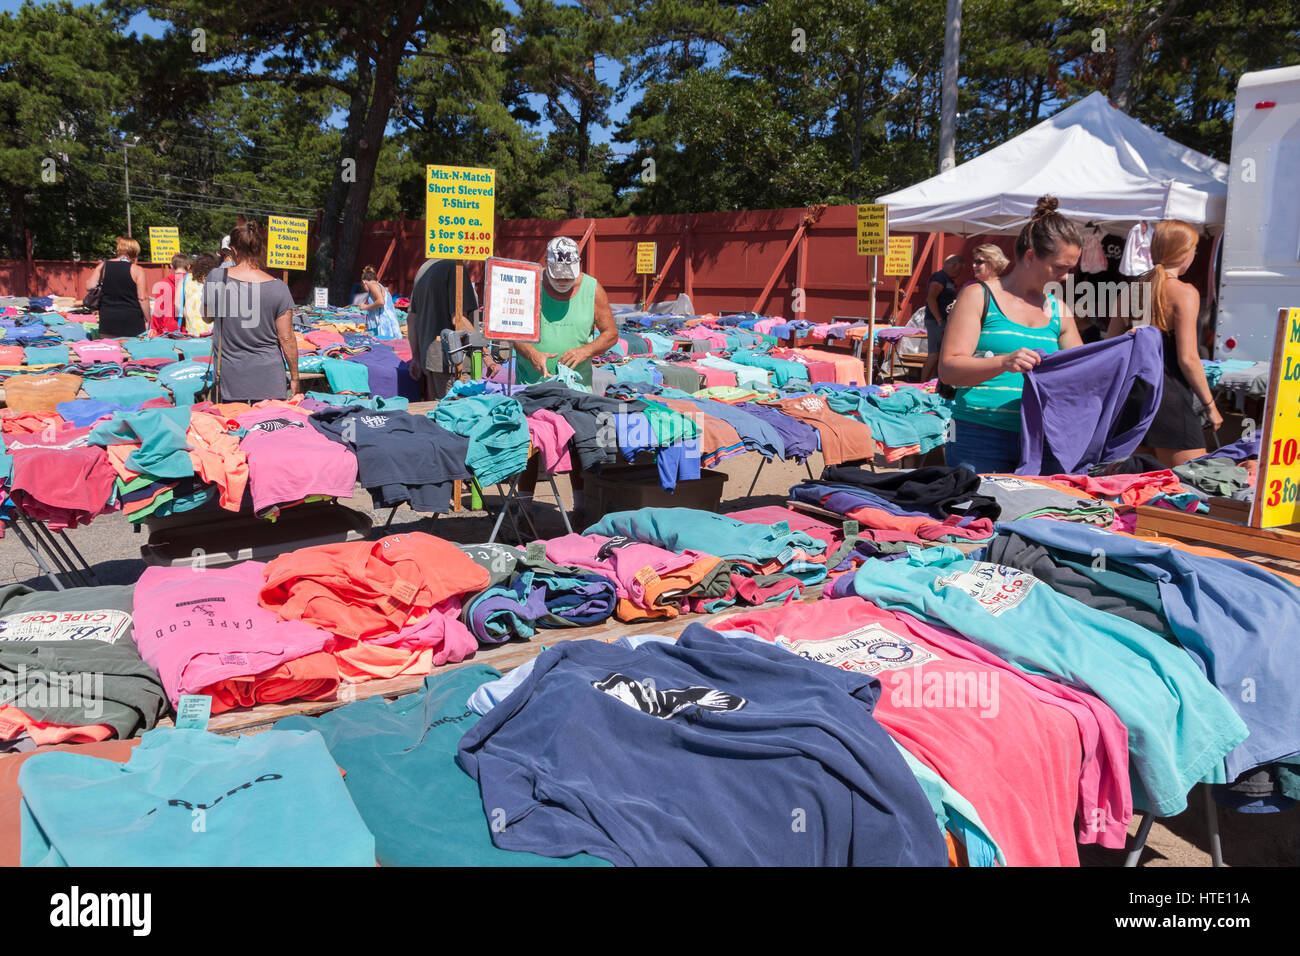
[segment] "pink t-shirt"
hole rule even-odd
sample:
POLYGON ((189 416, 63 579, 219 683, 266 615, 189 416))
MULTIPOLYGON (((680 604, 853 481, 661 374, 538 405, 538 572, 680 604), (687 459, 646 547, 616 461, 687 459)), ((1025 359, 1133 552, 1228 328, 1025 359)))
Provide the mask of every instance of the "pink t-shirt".
POLYGON ((575 566, 601 574, 614 581, 619 598, 627 600, 640 607, 646 607, 646 594, 643 581, 639 579, 646 568, 652 569, 659 577, 689 566, 709 556, 695 551, 688 551, 678 554, 648 544, 634 543, 612 548, 602 557, 600 551, 612 539, 599 535, 570 534, 545 541, 547 559, 556 564, 575 566))
POLYGON ((352 497, 357 477, 357 462, 354 453, 345 446, 326 437, 311 426, 305 412, 283 406, 270 406, 241 414, 234 420, 248 432, 239 443, 248 461, 249 479, 255 512, 261 513, 277 506, 297 502, 311 495, 352 497))
POLYGON ((907 626, 900 617, 858 597, 752 612, 724 620, 722 627, 749 631, 808 659, 879 678, 882 690, 873 714, 890 735, 970 801, 1011 866, 1069 866, 1078 865, 1075 825, 1083 747, 1074 717, 1060 707, 1047 705, 1009 666, 996 667, 950 642, 932 642, 926 631, 907 626))
POLYGON ((557 413, 543 409, 535 412, 527 417, 530 439, 531 443, 537 448, 541 456, 542 469, 545 473, 554 474, 571 471, 572 466, 569 442, 574 434, 574 430, 564 418, 557 413))
POLYGON ((300 621, 282 621, 277 615, 259 604, 258 595, 264 583, 264 563, 250 561, 224 568, 207 569, 148 567, 140 577, 134 596, 135 640, 143 659, 158 672, 170 700, 175 704, 181 694, 195 693, 222 680, 263 673, 289 661, 323 650, 333 639, 327 632, 300 621))
POLYGON ((304 333, 304 338, 322 350, 334 345, 344 345, 345 341, 341 333, 332 329, 320 329, 304 333))
POLYGON ((78 341, 70 343, 79 360, 85 362, 105 362, 122 363, 126 360, 121 346, 116 340, 108 339, 78 341))

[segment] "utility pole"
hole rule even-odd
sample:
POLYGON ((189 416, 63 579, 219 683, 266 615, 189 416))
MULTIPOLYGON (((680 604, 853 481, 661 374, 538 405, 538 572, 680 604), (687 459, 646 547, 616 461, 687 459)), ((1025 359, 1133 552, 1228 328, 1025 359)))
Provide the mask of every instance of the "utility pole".
POLYGON ((129 186, 129 167, 128 152, 129 148, 134 148, 139 142, 139 138, 137 135, 132 143, 126 143, 124 138, 123 144, 124 160, 124 180, 126 199, 126 214, 127 238, 132 238, 131 209, 129 186))
POLYGON ((944 172, 955 167, 955 125, 957 108, 960 35, 962 0, 947 0, 946 23, 943 58, 941 99, 940 152, 939 172, 944 172))

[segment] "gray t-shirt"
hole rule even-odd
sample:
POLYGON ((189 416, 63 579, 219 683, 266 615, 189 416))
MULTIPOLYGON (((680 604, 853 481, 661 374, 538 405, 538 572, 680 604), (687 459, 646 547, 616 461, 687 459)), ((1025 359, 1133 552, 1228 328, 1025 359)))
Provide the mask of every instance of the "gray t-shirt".
MULTIPOLYGON (((452 316, 455 299, 455 260, 428 260, 419 270, 414 280, 407 320, 412 332, 415 354, 422 363, 426 372, 439 372, 443 371, 439 336, 442 331, 453 328, 452 316)), ((477 296, 469 279, 467 263, 462 286, 462 313, 468 317, 478 306, 477 296)))
POLYGON ((215 320, 216 346, 220 348, 219 394, 221 401, 254 401, 287 398, 286 366, 276 331, 275 319, 281 314, 293 309, 294 303, 286 283, 278 279, 258 283, 229 277, 223 272, 209 275, 204 288, 206 313, 215 320))

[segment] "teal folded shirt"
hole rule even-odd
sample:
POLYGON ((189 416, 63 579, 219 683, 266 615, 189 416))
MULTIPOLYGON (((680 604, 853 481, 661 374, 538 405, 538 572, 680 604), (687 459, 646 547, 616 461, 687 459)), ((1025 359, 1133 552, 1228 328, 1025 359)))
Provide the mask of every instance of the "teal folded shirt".
POLYGON ((426 678, 422 689, 389 702, 377 695, 315 717, 293 716, 276 723, 276 730, 319 730, 334 761, 346 772, 345 785, 374 838, 377 861, 384 866, 608 866, 608 862, 583 854, 561 859, 499 849, 492 843, 490 825, 476 783, 455 761, 460 737, 480 719, 465 703, 479 685, 501 677, 499 672, 485 665, 475 664, 426 678))
POLYGON ((139 442, 142 446, 127 458, 126 463, 132 470, 162 478, 182 478, 194 475, 192 459, 188 453, 190 449, 186 436, 189 424, 190 411, 188 407, 153 408, 136 412, 118 412, 108 421, 95 426, 88 435, 87 441, 95 446, 139 442))
POLYGON ((226 737, 194 729, 157 728, 144 734, 126 764, 67 751, 39 753, 26 760, 17 777, 24 797, 21 809, 21 861, 24 866, 204 867, 231 866, 374 866, 374 840, 361 817, 320 734, 278 729, 251 736, 226 737))

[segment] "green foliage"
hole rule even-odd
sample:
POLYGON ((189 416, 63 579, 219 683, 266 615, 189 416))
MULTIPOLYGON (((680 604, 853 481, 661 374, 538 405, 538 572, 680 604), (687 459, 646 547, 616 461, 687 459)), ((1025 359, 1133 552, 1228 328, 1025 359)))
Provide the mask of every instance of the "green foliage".
MULTIPOLYGON (((132 228, 138 238, 152 225, 179 225, 186 250, 213 248, 239 213, 315 216, 327 207, 359 219, 422 218, 425 163, 496 168, 498 215, 508 218, 695 212, 864 201, 936 171, 944 4, 899 0, 772 0, 759 4, 709 0, 521 0, 512 16, 500 0, 384 0, 263 7, 214 0, 110 1, 101 6, 28 2, 0 22, 0 256, 21 256, 27 230, 39 257, 99 257, 126 228, 125 164, 130 166, 132 228), (141 10, 167 25, 161 37, 130 35, 126 23, 141 10), (348 160, 368 156, 357 183, 340 174, 348 160)), ((1097 88, 1126 103, 1136 117, 1181 143, 1226 161, 1230 147, 1233 97, 1241 73, 1300 62, 1300 10, 1292 0, 965 0, 956 150, 960 162, 1022 131, 1097 88)))

